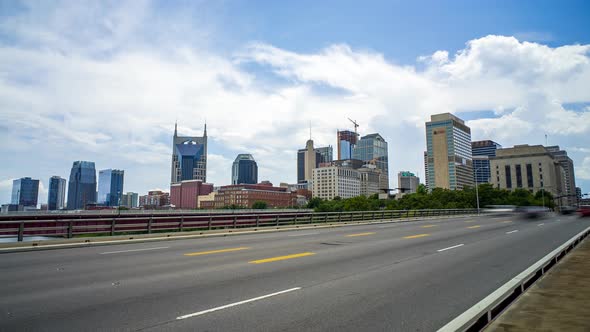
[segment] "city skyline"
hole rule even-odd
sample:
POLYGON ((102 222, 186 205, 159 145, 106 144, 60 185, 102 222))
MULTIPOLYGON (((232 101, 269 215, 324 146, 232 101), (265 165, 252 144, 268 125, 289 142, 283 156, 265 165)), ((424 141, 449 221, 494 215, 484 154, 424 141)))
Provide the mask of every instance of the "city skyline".
MULTIPOLYGON (((39 203, 47 202, 48 179, 55 174, 67 179, 72 160, 93 160, 99 169, 110 167, 127 170, 126 188, 141 194, 153 189, 169 190, 170 136, 176 119, 182 134, 199 136, 206 120, 209 126, 207 183, 225 184, 235 155, 244 151, 254 154, 260 166, 258 178, 278 182, 296 183, 296 153, 308 138, 308 125, 311 120, 315 146, 336 146, 335 130, 354 130, 348 118, 357 120, 360 134, 379 132, 389 144, 390 186, 395 187, 397 170, 411 170, 424 180, 423 153, 425 142, 423 126, 430 115, 449 111, 463 119, 472 130, 472 140, 493 140, 506 147, 522 144, 559 145, 572 158, 576 171, 576 184, 586 193, 590 191, 590 105, 589 37, 581 32, 589 30, 588 21, 579 19, 585 5, 564 7, 525 2, 507 5, 519 8, 515 17, 503 17, 492 5, 480 4, 481 12, 471 8, 426 8, 416 18, 409 36, 402 36, 404 13, 415 8, 413 4, 380 4, 364 14, 377 14, 372 24, 359 24, 358 32, 345 27, 344 12, 354 12, 345 4, 309 39, 306 34, 279 23, 271 31, 258 23, 246 29, 249 14, 268 19, 276 14, 274 7, 217 4, 215 10, 197 5, 174 5, 162 14, 162 3, 99 5, 90 9, 74 3, 6 5, 1 12, 6 23, 0 27, 2 106, 4 130, 0 131, 4 164, 0 176, 0 201, 8 203, 13 179, 29 176, 40 180, 39 203), (469 11, 482 22, 477 28, 450 34, 453 12, 469 11), (228 34, 221 23, 238 16, 236 10, 243 14, 236 23, 240 35, 228 34), (170 21, 181 22, 178 32, 166 27, 170 21), (441 29, 421 28, 432 19, 441 29), (88 28, 73 34, 64 31, 77 31, 82 22, 88 28), (213 47, 208 39, 213 37, 222 49, 213 47), (208 20, 197 20, 206 13, 208 20)), ((289 21, 309 15, 302 6, 294 5, 289 21)), ((312 17, 332 13, 329 4, 320 4, 312 17)))

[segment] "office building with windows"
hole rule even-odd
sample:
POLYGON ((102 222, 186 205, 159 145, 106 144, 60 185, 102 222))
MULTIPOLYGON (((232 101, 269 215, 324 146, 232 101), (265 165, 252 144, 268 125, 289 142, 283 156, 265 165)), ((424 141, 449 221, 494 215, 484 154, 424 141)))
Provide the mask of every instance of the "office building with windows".
POLYGON ((426 123, 427 158, 428 186, 429 190, 436 188, 441 188, 455 190, 460 190, 467 186, 473 186, 474 181, 473 176, 471 142, 471 129, 465 125, 463 120, 449 113, 431 115, 431 121, 426 123))
POLYGON ((353 152, 354 148, 357 143, 358 139, 358 134, 351 131, 346 130, 344 131, 337 131, 337 136, 338 160, 344 160, 353 158, 353 152))
POLYGON ((213 192, 214 187, 213 184, 204 183, 200 180, 189 180, 183 181, 171 185, 170 192, 170 204, 179 209, 197 209, 197 197, 200 195, 207 195, 213 192))
POLYGON ((37 207, 38 202, 39 180, 28 177, 24 177, 19 179, 13 180, 12 194, 11 199, 11 204, 20 206, 25 207, 37 207))
POLYGON ((123 193, 121 200, 121 206, 128 208, 137 208, 139 205, 139 197, 138 193, 132 192, 128 192, 124 194, 123 193))
POLYGON ((177 183, 188 180, 200 180, 206 183, 207 157, 207 129, 205 124, 203 137, 178 136, 177 127, 175 123, 172 152, 171 183, 177 183))
POLYGON ((159 190, 155 190, 153 191, 149 191, 147 195, 143 195, 139 197, 139 207, 145 209, 157 209, 165 207, 170 205, 170 194, 166 192, 159 190))
POLYGON ((362 136, 361 138, 357 143, 353 150, 353 155, 352 159, 362 160, 366 164, 375 165, 387 179, 384 189, 388 189, 388 145, 381 135, 377 133, 362 136))
POLYGON ((559 146, 549 146, 545 148, 553 155, 553 156, 561 166, 563 170, 564 174, 563 182, 564 190, 562 194, 564 200, 564 204, 570 206, 575 206, 578 201, 576 193, 575 173, 574 169, 574 165, 572 159, 568 156, 566 151, 561 150, 559 146))
POLYGON ((501 148, 501 145, 493 141, 489 140, 483 140, 481 141, 476 141, 471 143, 472 157, 473 163, 474 177, 474 181, 478 184, 487 183, 491 183, 491 176, 490 163, 489 158, 496 156, 496 150, 501 148))
POLYGON ((490 164, 492 171, 492 185, 497 188, 510 190, 514 190, 519 188, 528 190, 535 193, 540 190, 548 191, 556 198, 555 205, 563 205, 564 201, 561 198, 563 194, 564 190, 563 180, 565 175, 562 167, 559 162, 550 151, 541 145, 517 145, 511 148, 497 149, 495 157, 490 157, 490 164))
POLYGON ((323 164, 324 165, 331 163, 333 160, 333 150, 332 146, 323 147, 317 148, 313 148, 313 140, 308 140, 306 149, 299 149, 297 157, 297 183, 311 183, 311 172, 309 168, 307 168, 308 164, 306 161, 306 156, 311 156, 310 158, 315 158, 312 169, 319 167, 323 164), (308 151, 310 147, 309 144, 311 144, 311 148, 316 152, 314 157, 311 152, 308 151))
POLYGON ((420 179, 414 173, 407 171, 403 171, 398 173, 398 186, 399 192, 403 194, 416 193, 418 187, 420 183, 420 179))
POLYGON ((72 167, 69 179, 67 199, 67 209, 70 210, 85 209, 88 203, 95 204, 97 200, 97 186, 95 164, 94 162, 84 161, 75 161, 72 167))
POLYGON ((121 199, 123 194, 124 178, 124 170, 109 169, 99 171, 98 192, 98 196, 97 203, 102 205, 115 207, 121 205, 121 199))
POLYGON ((232 168, 232 184, 254 184, 258 183, 258 168, 256 162, 251 154, 239 154, 233 163, 232 168))
POLYGON ((330 200, 336 197, 345 198, 350 198, 358 196, 361 194, 361 181, 359 171, 349 167, 332 166, 313 169, 313 188, 312 193, 313 197, 318 197, 322 199, 330 200))
POLYGON ((52 176, 49 181, 48 197, 47 210, 61 210, 65 208, 66 181, 65 179, 58 176, 52 176))

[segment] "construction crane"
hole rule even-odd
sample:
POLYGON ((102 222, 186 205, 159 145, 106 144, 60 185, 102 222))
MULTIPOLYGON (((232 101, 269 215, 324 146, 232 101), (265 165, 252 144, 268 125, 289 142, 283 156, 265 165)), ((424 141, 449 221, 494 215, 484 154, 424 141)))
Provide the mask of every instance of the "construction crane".
POLYGON ((349 118, 347 119, 352 122, 354 126, 355 131, 355 135, 356 133, 358 136, 357 129, 359 126, 357 122, 349 118))

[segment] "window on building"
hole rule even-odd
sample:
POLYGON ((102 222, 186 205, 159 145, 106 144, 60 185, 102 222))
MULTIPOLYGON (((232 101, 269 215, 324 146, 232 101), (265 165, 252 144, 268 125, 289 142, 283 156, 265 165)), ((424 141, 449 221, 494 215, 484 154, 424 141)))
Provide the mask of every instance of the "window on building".
POLYGON ((516 179, 516 183, 518 188, 522 188, 522 176, 521 165, 519 164, 517 165, 515 165, 516 179))
POLYGON ((511 172, 510 165, 506 165, 505 168, 505 173, 506 187, 510 189, 511 187, 512 189, 511 172))
POLYGON ((532 168, 532 164, 526 164, 527 182, 527 187, 531 188, 534 187, 533 180, 532 168))

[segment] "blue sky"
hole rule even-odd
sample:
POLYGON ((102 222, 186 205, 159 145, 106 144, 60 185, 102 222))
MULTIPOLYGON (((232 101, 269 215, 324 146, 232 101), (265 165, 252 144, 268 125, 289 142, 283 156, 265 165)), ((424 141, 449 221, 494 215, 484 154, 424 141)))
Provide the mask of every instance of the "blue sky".
MULTIPOLYGON (((0 2, 0 154, 4 163, 0 173, 0 202, 8 202, 12 179, 25 176, 39 178, 45 185, 52 174, 67 177, 73 160, 94 160, 99 168, 125 168, 125 190, 139 192, 168 187, 172 129, 177 118, 181 134, 199 134, 206 120, 209 128, 209 181, 221 186, 230 182, 230 164, 238 153, 252 153, 258 162, 260 178, 278 182, 295 182, 295 151, 305 145, 310 120, 317 145, 335 145, 335 129, 349 129, 348 117, 358 120, 361 134, 380 132, 389 143, 391 186, 398 171, 409 170, 423 175, 424 123, 432 113, 454 112, 469 122, 475 139, 493 139, 505 146, 524 143, 543 144, 547 133, 549 142, 567 149, 576 166, 577 184, 590 193, 590 33, 590 4, 586 1, 364 1, 208 1, 116 1, 94 2, 51 1, 0 2)), ((44 187, 39 201, 47 200, 44 187)))

